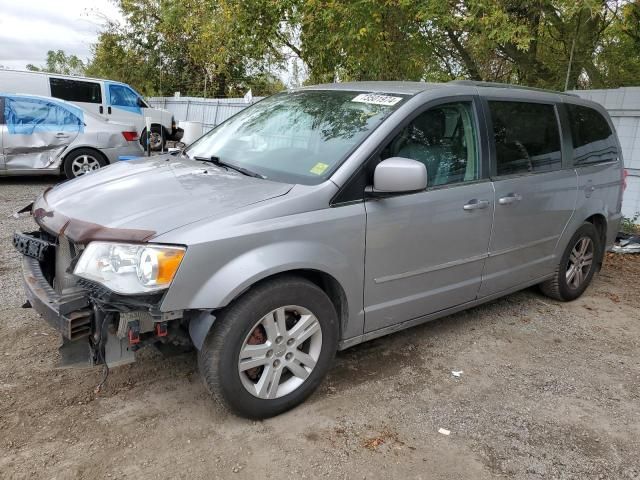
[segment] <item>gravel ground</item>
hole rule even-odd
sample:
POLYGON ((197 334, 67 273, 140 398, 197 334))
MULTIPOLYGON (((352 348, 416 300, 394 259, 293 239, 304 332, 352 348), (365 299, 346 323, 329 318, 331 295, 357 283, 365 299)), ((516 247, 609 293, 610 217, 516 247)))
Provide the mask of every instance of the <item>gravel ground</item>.
POLYGON ((147 350, 134 365, 113 369, 106 388, 100 395, 93 394, 102 372, 98 369, 56 370, 57 336, 32 310, 24 310, 18 256, 9 245, 12 231, 31 228, 31 218, 6 218, 53 181, 40 179, 0 179, 0 348, 0 478, 328 478, 521 479, 640 479, 640 339, 639 306, 640 256, 608 256, 605 267, 582 298, 565 305, 542 296, 533 288, 471 310, 341 352, 327 380, 303 406, 276 418, 256 423, 232 416, 213 403, 200 382, 193 353, 166 358, 147 350), (440 427, 451 431, 449 436, 438 433, 440 427), (464 371, 457 379, 451 370, 464 371))

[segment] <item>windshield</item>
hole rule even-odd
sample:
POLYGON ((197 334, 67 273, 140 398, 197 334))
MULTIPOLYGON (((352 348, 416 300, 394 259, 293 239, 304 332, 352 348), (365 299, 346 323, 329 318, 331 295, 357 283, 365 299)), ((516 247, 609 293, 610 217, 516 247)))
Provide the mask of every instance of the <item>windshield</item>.
POLYGON ((325 180, 360 143, 404 100, 404 96, 341 91, 301 91, 281 93, 263 100, 239 113, 210 132, 191 145, 185 152, 192 159, 198 159, 215 157, 222 162, 249 170, 269 179, 290 183, 317 184, 325 180))

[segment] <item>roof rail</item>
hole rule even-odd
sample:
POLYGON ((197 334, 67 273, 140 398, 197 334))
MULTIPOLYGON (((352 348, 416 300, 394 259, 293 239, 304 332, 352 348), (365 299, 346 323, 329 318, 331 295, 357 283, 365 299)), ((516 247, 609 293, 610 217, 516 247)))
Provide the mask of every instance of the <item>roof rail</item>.
POLYGON ((533 87, 494 82, 489 82, 469 80, 453 80, 448 82, 450 84, 464 85, 468 86, 483 87, 502 88, 509 89, 518 89, 523 90, 557 94, 578 97, 578 95, 571 93, 533 87))

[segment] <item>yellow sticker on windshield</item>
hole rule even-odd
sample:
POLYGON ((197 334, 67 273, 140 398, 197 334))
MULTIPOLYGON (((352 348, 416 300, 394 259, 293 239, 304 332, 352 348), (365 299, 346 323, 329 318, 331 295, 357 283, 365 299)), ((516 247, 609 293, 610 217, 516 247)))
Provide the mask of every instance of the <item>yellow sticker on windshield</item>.
POLYGON ((329 165, 324 163, 318 162, 310 171, 310 173, 317 175, 321 175, 329 166, 329 165))

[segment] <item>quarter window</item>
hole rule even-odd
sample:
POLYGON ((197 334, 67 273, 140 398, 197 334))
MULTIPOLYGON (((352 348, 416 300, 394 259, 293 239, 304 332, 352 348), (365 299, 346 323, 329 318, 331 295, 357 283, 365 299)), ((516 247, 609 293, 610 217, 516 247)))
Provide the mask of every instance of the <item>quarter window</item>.
POLYGON ((567 107, 569 115, 574 153, 574 164, 576 165, 597 163, 615 160, 617 157, 617 145, 612 131, 608 123, 602 115, 594 109, 577 105, 568 104, 567 107))
POLYGON ((93 82, 57 78, 50 78, 51 96, 61 99, 73 102, 95 103, 98 104, 102 103, 102 98, 100 84, 93 82))
POLYGON ((471 102, 458 102, 438 106, 424 112, 417 117, 392 140, 382 153, 382 159, 393 157, 401 157, 416 160, 425 164, 428 176, 428 186, 437 186, 475 180, 479 178, 479 159, 476 140, 477 136, 471 102))
POLYGON ((497 169, 497 175, 523 174, 533 172, 545 172, 560 169, 561 165, 561 144, 556 113, 554 105, 522 102, 490 101, 489 106, 492 120, 496 151, 497 169))

